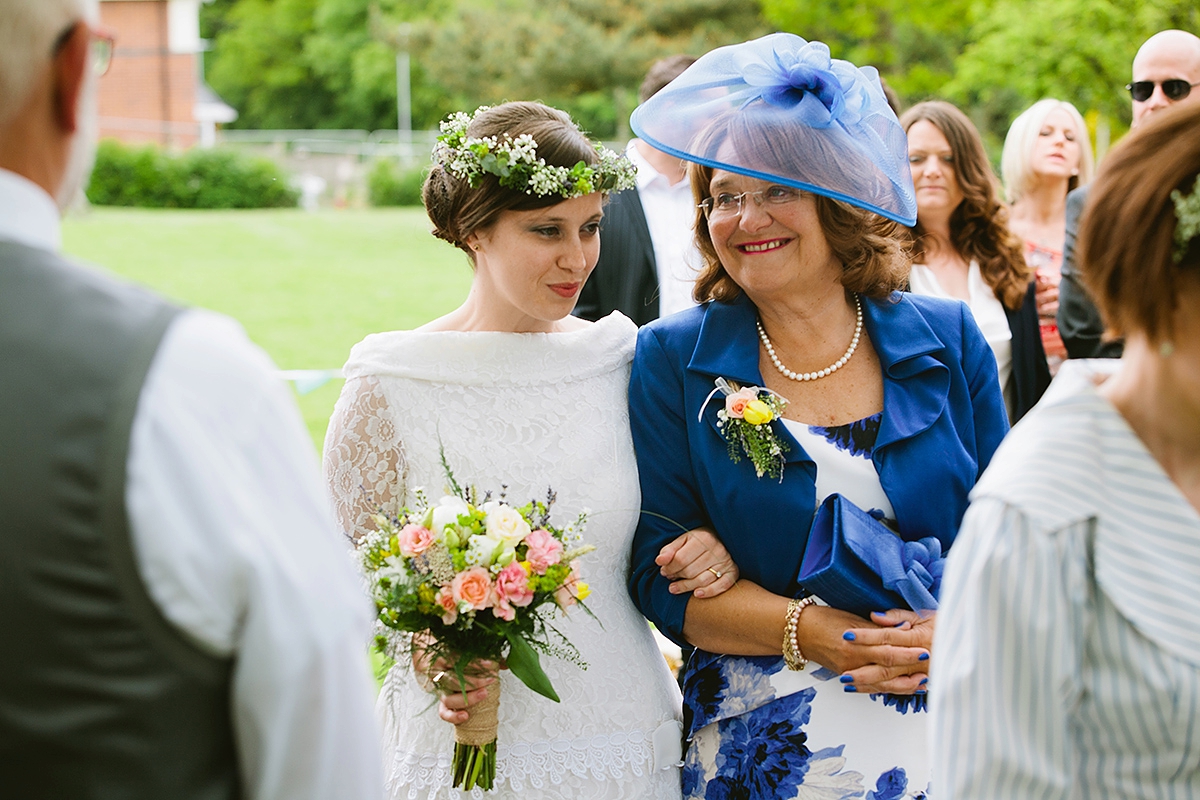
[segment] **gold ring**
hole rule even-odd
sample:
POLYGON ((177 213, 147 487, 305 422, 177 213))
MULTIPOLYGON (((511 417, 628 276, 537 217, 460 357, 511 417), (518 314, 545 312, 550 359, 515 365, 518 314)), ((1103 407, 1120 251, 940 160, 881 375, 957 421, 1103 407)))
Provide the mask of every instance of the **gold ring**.
POLYGON ((440 681, 445 677, 446 673, 445 671, 440 671, 437 675, 433 677, 432 682, 435 687, 440 688, 440 681))
POLYGON ((718 579, 722 578, 723 573, 711 567, 706 570, 710 572, 718 579))

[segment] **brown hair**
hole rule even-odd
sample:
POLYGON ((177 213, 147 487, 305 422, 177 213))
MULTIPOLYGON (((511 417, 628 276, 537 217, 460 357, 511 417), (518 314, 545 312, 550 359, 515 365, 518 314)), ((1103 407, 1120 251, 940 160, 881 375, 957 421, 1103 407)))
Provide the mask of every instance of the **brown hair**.
MULTIPOLYGON (((815 198, 818 219, 831 252, 843 265, 842 284, 848 291, 881 299, 906 286, 909 268, 899 225, 873 212, 818 194, 815 198)), ((808 136, 808 128, 798 125, 780 126, 764 123, 742 109, 717 118, 701 136, 693 150, 714 155, 723 146, 730 145, 748 160, 747 168, 762 175, 792 173, 796 158, 824 159, 829 163, 836 163, 846 170, 870 177, 878 170, 872 165, 855 165, 848 153, 832 152, 822 138, 808 136)), ((694 226, 696 243, 704 261, 695 284, 693 295, 697 302, 712 300, 731 302, 742 292, 719 261, 704 213, 697 207, 694 226)), ((714 168, 693 161, 689 166, 689 177, 697 205, 708 196, 714 168)))
MULTIPOLYGON (((509 210, 529 210, 549 207, 564 200, 558 193, 541 196, 501 187, 497 176, 484 173, 477 188, 448 172, 443 166, 435 162, 423 185, 422 198, 427 214, 433 225, 434 235, 474 256, 466 241, 472 234, 493 224, 502 212, 509 210)), ((537 143, 537 156, 552 166, 572 167, 580 161, 593 165, 600 161, 595 147, 565 112, 534 102, 507 102, 477 115, 468 129, 469 137, 480 138, 492 136, 515 138, 528 133, 537 143)))
POLYGON ((644 79, 639 89, 639 102, 644 103, 677 77, 697 60, 694 56, 683 54, 678 54, 660 59, 651 66, 644 79))
POLYGON ((1172 310, 1178 308, 1180 288, 1200 289, 1200 237, 1193 237, 1178 264, 1173 259, 1174 237, 1178 221, 1170 192, 1177 189, 1186 196, 1193 192, 1200 167, 1200 104, 1189 103, 1155 113, 1110 151, 1089 194, 1076 242, 1081 274, 1111 330, 1119 336, 1140 331, 1156 344, 1174 335, 1172 310))
MULTIPOLYGON (((950 217, 951 242, 960 254, 979 263, 983 279, 1007 308, 1015 310, 1022 306, 1033 272, 1025 261, 1022 243, 1007 227, 1008 213, 1000 199, 999 186, 988 160, 978 130, 965 114, 952 104, 942 101, 925 101, 912 107, 899 120, 906 133, 916 121, 929 121, 944 135, 951 149, 955 176, 964 199, 950 217)), ((924 230, 919 220, 910 232, 914 259, 920 264, 925 255, 924 230)))

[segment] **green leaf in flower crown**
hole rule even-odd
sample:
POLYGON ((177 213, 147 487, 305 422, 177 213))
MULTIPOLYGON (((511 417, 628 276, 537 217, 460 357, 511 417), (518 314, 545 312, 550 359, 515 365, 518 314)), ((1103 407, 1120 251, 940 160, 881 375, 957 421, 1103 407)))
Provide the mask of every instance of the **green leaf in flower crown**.
POLYGON ((559 703, 560 699, 541 666, 537 652, 516 632, 505 632, 510 646, 510 650, 507 659, 507 665, 514 675, 533 691, 559 703))

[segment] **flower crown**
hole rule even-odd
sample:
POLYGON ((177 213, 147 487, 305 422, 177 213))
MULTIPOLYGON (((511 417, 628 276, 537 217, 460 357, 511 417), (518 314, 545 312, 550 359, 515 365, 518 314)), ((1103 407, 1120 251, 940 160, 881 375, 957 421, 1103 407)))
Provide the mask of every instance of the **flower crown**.
POLYGON ((1196 181, 1189 195, 1185 195, 1177 189, 1171 192, 1170 197, 1173 202, 1177 223, 1174 236, 1173 262, 1177 264, 1183 260, 1192 239, 1200 234, 1200 175, 1197 175, 1196 181))
POLYGON ((478 187, 485 173, 497 176, 502 187, 540 197, 555 194, 567 199, 602 191, 619 191, 635 187, 636 169, 628 159, 595 143, 600 162, 592 166, 581 160, 570 168, 548 165, 537 154, 537 142, 527 133, 512 139, 505 133, 502 139, 495 136, 476 138, 467 136, 468 127, 478 114, 488 110, 489 106, 481 106, 470 116, 462 112, 456 112, 440 123, 441 134, 434 149, 434 157, 441 166, 457 178, 467 181, 472 188, 478 187))

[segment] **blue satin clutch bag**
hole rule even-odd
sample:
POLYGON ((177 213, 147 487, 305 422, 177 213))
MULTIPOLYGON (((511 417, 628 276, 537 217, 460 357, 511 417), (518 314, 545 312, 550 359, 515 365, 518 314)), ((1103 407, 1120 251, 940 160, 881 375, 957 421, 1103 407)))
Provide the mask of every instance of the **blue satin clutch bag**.
POLYGON ((932 537, 907 542, 880 521, 837 493, 823 500, 814 519, 798 577, 801 587, 833 607, 868 618, 872 611, 906 608, 918 611, 936 609, 944 562, 939 539, 932 537))

